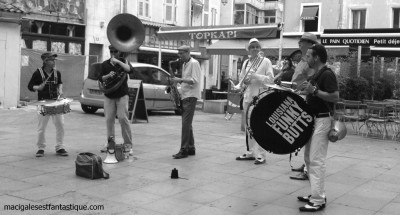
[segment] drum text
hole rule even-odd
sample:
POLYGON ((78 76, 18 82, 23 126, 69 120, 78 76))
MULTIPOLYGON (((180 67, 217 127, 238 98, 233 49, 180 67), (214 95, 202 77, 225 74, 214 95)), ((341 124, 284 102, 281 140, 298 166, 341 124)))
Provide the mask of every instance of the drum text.
POLYGON ((312 117, 299 106, 295 100, 290 97, 287 97, 268 119, 265 123, 273 129, 285 139, 288 143, 293 144, 294 142, 300 135, 304 130, 304 128, 307 128, 312 121, 312 117))

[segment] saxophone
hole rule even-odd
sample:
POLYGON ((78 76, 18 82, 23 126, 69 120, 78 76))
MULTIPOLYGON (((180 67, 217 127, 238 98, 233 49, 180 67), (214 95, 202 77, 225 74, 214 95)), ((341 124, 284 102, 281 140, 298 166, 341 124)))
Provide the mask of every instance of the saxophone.
POLYGON ((169 64, 169 69, 171 76, 168 81, 169 81, 169 86, 167 86, 166 91, 166 92, 170 94, 170 99, 178 111, 182 112, 182 105, 181 96, 178 90, 177 85, 177 84, 170 79, 175 77, 171 64, 176 63, 177 63, 181 60, 180 59, 179 57, 177 60, 170 61, 169 64))

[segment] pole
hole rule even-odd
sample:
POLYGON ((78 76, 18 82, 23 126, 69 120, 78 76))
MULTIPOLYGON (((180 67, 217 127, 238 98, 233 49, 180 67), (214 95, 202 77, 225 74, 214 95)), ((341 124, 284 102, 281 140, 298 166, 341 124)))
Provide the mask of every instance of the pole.
POLYGON ((357 64, 357 77, 360 77, 361 57, 362 46, 359 45, 358 47, 358 51, 357 64))
POLYGON ((158 66, 161 67, 161 59, 162 55, 161 48, 161 42, 162 41, 158 40, 159 51, 158 52, 158 66))

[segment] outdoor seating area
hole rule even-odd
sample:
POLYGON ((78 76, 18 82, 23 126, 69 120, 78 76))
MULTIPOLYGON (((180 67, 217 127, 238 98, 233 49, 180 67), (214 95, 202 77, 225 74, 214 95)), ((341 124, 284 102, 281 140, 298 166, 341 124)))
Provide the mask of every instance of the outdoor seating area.
POLYGON ((344 121, 346 125, 351 125, 347 127, 352 129, 355 134, 357 134, 366 137, 385 139, 390 139, 400 141, 400 100, 389 99, 381 101, 371 100, 365 100, 361 101, 353 100, 344 100, 344 99, 336 104, 336 115, 344 121))

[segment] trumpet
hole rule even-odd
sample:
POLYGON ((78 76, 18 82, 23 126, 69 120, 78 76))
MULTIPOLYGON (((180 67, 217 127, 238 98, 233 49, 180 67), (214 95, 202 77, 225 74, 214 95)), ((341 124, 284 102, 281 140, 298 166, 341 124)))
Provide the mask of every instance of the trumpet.
POLYGON ((264 58, 264 54, 261 50, 257 55, 257 56, 253 61, 249 69, 250 70, 247 70, 244 76, 239 82, 236 86, 230 79, 231 84, 233 87, 233 89, 237 90, 242 89, 242 93, 246 88, 246 85, 244 88, 244 82, 250 72, 255 73, 261 64, 264 58))

